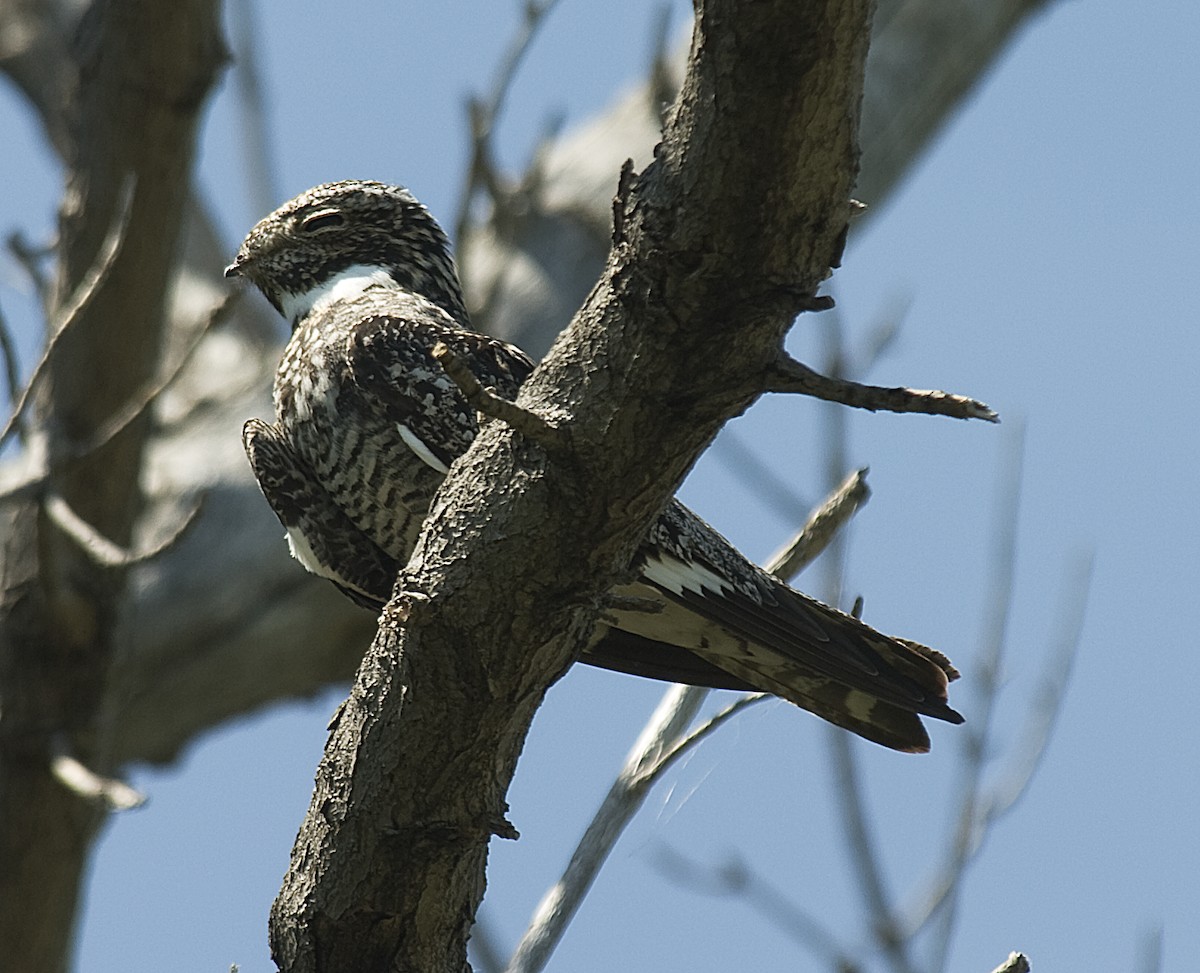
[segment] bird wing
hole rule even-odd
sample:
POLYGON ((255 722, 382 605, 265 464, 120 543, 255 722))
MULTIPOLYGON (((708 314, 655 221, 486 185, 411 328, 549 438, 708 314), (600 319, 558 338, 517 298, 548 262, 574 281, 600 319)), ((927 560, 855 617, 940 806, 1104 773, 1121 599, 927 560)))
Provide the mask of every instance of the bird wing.
MULTIPOLYGON (((887 747, 910 751, 927 751, 930 742, 917 714, 957 723, 963 720, 946 702, 947 682, 955 673, 943 657, 918 645, 891 638, 784 585, 748 561, 709 526, 677 502, 669 504, 637 554, 642 579, 616 592, 658 601, 661 611, 619 610, 582 660, 641 675, 720 687, 763 689, 887 747)), ((364 314, 347 338, 346 365, 356 390, 376 415, 399 428, 401 437, 425 465, 443 474, 478 434, 478 416, 431 352, 438 342, 445 342, 481 383, 512 399, 535 365, 516 347, 463 328, 441 310, 415 297, 412 308, 396 307, 391 294, 387 312, 364 314)), ((343 552, 320 571, 361 602, 374 608, 388 599, 398 565, 357 529, 345 531, 344 542, 359 549, 343 552), (347 571, 343 563, 369 567, 347 571)), ((267 493, 285 527, 296 512, 267 493)))
POLYGON ((443 473, 470 445, 479 429, 476 413, 431 352, 439 342, 446 344, 483 385, 505 398, 514 398, 521 384, 533 370, 535 364, 515 346, 454 325, 447 315, 442 322, 431 312, 439 310, 427 304, 418 315, 378 314, 365 317, 351 332, 346 353, 352 378, 361 392, 372 399, 380 414, 396 424, 406 442, 427 464, 443 473))
POLYGON ((615 628, 651 641, 680 647, 747 684, 780 696, 858 734, 892 748, 911 751, 928 750, 928 739, 918 713, 959 724, 963 718, 947 705, 947 683, 956 674, 941 655, 916 644, 890 638, 858 620, 797 592, 752 564, 701 519, 674 501, 655 524, 639 553, 642 578, 617 593, 660 601, 661 611, 614 611, 615 628))
POLYGON ((378 610, 388 599, 401 565, 383 551, 349 520, 294 451, 278 427, 252 418, 243 427, 243 443, 254 474, 267 501, 284 527, 292 554, 310 572, 329 579, 357 603, 378 610))

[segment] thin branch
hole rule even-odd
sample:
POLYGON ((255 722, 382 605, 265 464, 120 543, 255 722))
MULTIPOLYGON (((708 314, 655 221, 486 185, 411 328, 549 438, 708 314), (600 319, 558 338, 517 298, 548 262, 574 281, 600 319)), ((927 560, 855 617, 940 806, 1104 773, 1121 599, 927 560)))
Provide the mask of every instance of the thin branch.
POLYGON ((629 753, 623 767, 577 846, 560 880, 543 896, 507 968, 506 973, 536 973, 544 968, 620 835, 643 802, 649 786, 642 782, 642 766, 655 762, 658 754, 680 736, 692 722, 709 690, 673 684, 666 692, 629 753))
POLYGON ((492 144, 492 135, 520 66, 545 20, 559 0, 525 0, 521 24, 500 61, 488 99, 472 98, 468 105, 472 155, 466 170, 466 177, 457 215, 455 233, 459 252, 460 268, 466 248, 465 242, 470 230, 470 212, 476 189, 483 185, 494 202, 498 202, 502 196, 496 174, 492 144))
POLYGON ((893 968, 904 973, 913 973, 913 968, 897 924, 880 865, 882 860, 866 817, 865 803, 858 765, 851 750, 853 743, 850 734, 836 727, 830 727, 827 734, 832 752, 836 787, 840 797, 840 817, 860 890, 864 898, 874 937, 887 956, 893 968))
POLYGON ((995 422, 1000 421, 996 412, 983 403, 967 397, 936 390, 921 390, 898 387, 889 388, 865 385, 852 381, 824 376, 792 358, 783 354, 773 365, 766 378, 765 392, 802 394, 871 411, 888 411, 900 413, 920 413, 968 419, 972 418, 995 422))
POLYGON ((661 2, 656 12, 652 34, 651 56, 649 68, 647 72, 646 91, 649 98, 649 106, 655 118, 661 120, 676 93, 678 82, 672 67, 672 62, 669 48, 672 9, 669 3, 661 2))
POLYGON ((1016 747, 1009 768, 1000 775, 1000 782, 976 799, 977 810, 973 827, 969 830, 970 844, 951 857, 910 908, 905 909, 902 925, 906 935, 915 936, 936 915, 961 882, 967 868, 980 854, 990 831, 997 821, 1011 810, 1025 793, 1047 748, 1049 738, 1059 715, 1072 668, 1079 649, 1092 568, 1090 557, 1071 574, 1068 589, 1074 595, 1059 614, 1063 627, 1021 733, 1024 742, 1016 747))
POLYGON ((996 968, 992 973, 1030 973, 1031 967, 1028 959, 1024 954, 1016 952, 1012 952, 1006 961, 996 968))
POLYGON ((521 434, 545 447, 548 451, 560 451, 569 448, 569 436, 566 429, 552 424, 542 417, 510 400, 501 397, 482 385, 471 371, 445 343, 439 341, 433 349, 432 354, 459 389, 472 407, 487 417, 502 421, 521 434))
MULTIPOLYGON (((507 968, 507 973, 535 973, 543 969, 619 837, 645 799, 651 787, 675 760, 742 710, 764 698, 764 694, 751 694, 740 698, 690 733, 686 732, 710 690, 697 687, 673 685, 667 691, 626 758, 624 765, 582 837, 562 877, 543 897, 507 968)), ((813 515, 785 551, 770 562, 767 569, 788 581, 822 551, 833 535, 828 526, 830 519, 844 521, 858 508, 858 504, 830 499, 821 509, 830 511, 823 516, 813 515), (816 520, 818 536, 810 541, 801 540, 816 520)))
POLYGON ((59 740, 51 757, 50 769, 54 777, 70 791, 87 800, 97 802, 112 811, 129 810, 140 806, 146 802, 146 796, 121 780, 97 774, 72 755, 64 741, 59 740))
POLYGON ((986 588, 990 596, 984 630, 985 646, 973 666, 977 702, 963 736, 964 754, 964 771, 957 826, 951 847, 944 894, 936 912, 940 917, 940 934, 935 940, 929 966, 932 971, 945 970, 953 926, 957 916, 958 894, 966 866, 980 840, 979 818, 983 797, 983 777, 993 731, 992 719, 997 702, 1015 579, 1016 543, 1024 454, 1024 427, 1018 423, 1009 447, 1011 456, 1001 465, 1007 474, 1001 489, 993 531, 994 550, 988 560, 992 572, 986 588))
POLYGON ((508 49, 501 61, 493 86, 492 97, 484 107, 489 124, 489 135, 501 113, 520 65, 543 23, 560 0, 525 0, 521 29, 511 41, 508 49))
MULTIPOLYGON (((894 970, 909 973, 912 969, 906 945, 896 934, 894 913, 884 879, 874 837, 869 825, 853 742, 845 731, 830 727, 827 732, 843 836, 870 922, 871 936, 894 970)), ((844 409, 827 409, 823 411, 826 460, 824 475, 827 484, 834 484, 848 465, 849 415, 844 409)), ((848 357, 844 344, 843 328, 839 317, 831 315, 823 332, 825 365, 833 381, 841 382, 846 374, 848 357)), ((823 592, 828 603, 836 605, 841 601, 846 562, 845 535, 836 535, 829 557, 823 562, 824 574, 823 592)), ((860 598, 855 600, 854 617, 861 617, 862 603, 860 598)))
POLYGON ((270 114, 267 108, 266 88, 262 76, 259 39, 262 35, 257 22, 256 0, 239 0, 232 4, 232 31, 235 53, 232 76, 236 89, 244 170, 249 181, 247 188, 252 211, 256 214, 267 213, 278 203, 276 152, 272 150, 270 114))
POLYGON ((468 941, 473 967, 481 973, 504 973, 504 960, 500 948, 496 941, 489 923, 481 916, 477 916, 468 941))
POLYGON ((637 786, 648 787, 658 780, 681 756, 741 712, 753 705, 773 697, 763 691, 744 695, 735 700, 704 722, 693 728, 685 735, 680 737, 659 753, 653 763, 640 771, 634 782, 637 786))
POLYGON ((71 296, 56 313, 49 329, 46 346, 0 434, 0 446, 6 441, 15 429, 62 337, 74 327, 109 275, 124 243, 132 210, 132 204, 136 178, 131 174, 126 176, 119 193, 116 214, 93 263, 71 296))
POLYGON ((1139 973, 1161 973, 1163 966, 1163 929, 1160 925, 1149 931, 1143 939, 1142 948, 1139 965, 1139 973))
POLYGON ((739 860, 731 859, 721 866, 705 867, 664 844, 655 849, 655 864, 662 875, 691 891, 717 896, 731 896, 739 898, 748 906, 758 912, 802 946, 812 951, 826 964, 840 973, 856 973, 860 968, 832 933, 816 918, 798 907, 779 891, 739 860))
POLYGON ((246 292, 239 288, 225 293, 214 304, 200 325, 190 337, 186 346, 176 362, 161 375, 142 384, 121 407, 104 421, 86 441, 71 446, 62 458, 79 459, 102 448, 138 417, 166 391, 189 363, 208 333, 227 318, 233 308, 246 292))
POLYGON ((752 492, 756 500, 792 522, 812 508, 812 503, 804 498, 789 481, 775 472, 771 465, 763 460, 755 449, 746 444, 731 425, 726 425, 715 440, 712 449, 725 471, 743 484, 744 488, 752 492))
POLYGON ((850 373, 862 375, 869 374, 891 349, 897 340, 912 303, 911 298, 895 299, 892 308, 888 312, 881 314, 868 330, 865 343, 859 350, 854 367, 850 373))
POLYGON ((867 467, 850 473, 821 506, 815 509, 804 526, 790 543, 775 553, 770 560, 771 572, 785 579, 795 577, 827 547, 839 530, 869 498, 871 492, 866 484, 867 467))
POLYGON ((191 508, 165 537, 153 545, 142 549, 127 549, 105 537, 93 526, 77 514, 63 497, 56 493, 51 493, 43 500, 43 508, 48 518, 76 543, 79 548, 97 565, 107 568, 125 568, 148 561, 160 555, 177 543, 195 521, 203 505, 203 498, 196 498, 191 508))
POLYGON ((53 247, 48 245, 35 245, 28 241, 20 231, 14 231, 6 239, 7 247, 16 262, 26 273, 37 295, 44 314, 48 315, 52 288, 50 281, 41 266, 41 262, 53 254, 53 247))
POLYGON ((0 353, 3 357, 3 368, 10 404, 15 407, 18 399, 20 386, 18 358, 10 329, 4 315, 0 311, 0 353))
POLYGON ((985 801, 981 827, 985 829, 995 820, 1012 809, 1024 794, 1044 755, 1062 707, 1075 660, 1078 656, 1093 572, 1093 558, 1088 554, 1072 571, 1068 571, 1067 595, 1058 616, 1061 620, 1062 628, 1033 698, 1025 725, 1020 735, 1024 741, 1013 748, 1014 756, 985 801))

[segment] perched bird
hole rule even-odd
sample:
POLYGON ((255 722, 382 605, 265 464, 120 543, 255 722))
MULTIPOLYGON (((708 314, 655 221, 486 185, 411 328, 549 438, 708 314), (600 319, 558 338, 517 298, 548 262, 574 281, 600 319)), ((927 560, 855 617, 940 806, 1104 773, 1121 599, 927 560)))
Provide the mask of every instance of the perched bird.
MULTIPOLYGON (((285 316, 293 329, 274 382, 275 423, 252 419, 244 426, 243 443, 264 495, 284 526, 292 554, 310 572, 329 579, 356 602, 377 610, 388 600, 399 569, 407 562, 430 503, 452 461, 467 449, 477 431, 477 415, 431 353, 443 341, 483 384, 512 399, 535 364, 516 347, 472 330, 446 235, 425 208, 404 188, 374 182, 344 181, 316 187, 282 206, 251 229, 226 275, 247 278, 285 316)), ((636 557, 641 579, 618 590, 661 605, 662 611, 620 610, 603 622, 582 660, 642 676, 720 688, 766 690, 883 746, 910 752, 926 752, 930 743, 919 714, 959 724, 963 718, 947 705, 947 684, 958 675, 943 655, 920 645, 889 637, 788 587, 747 560, 696 515, 674 500, 655 523, 636 557)))

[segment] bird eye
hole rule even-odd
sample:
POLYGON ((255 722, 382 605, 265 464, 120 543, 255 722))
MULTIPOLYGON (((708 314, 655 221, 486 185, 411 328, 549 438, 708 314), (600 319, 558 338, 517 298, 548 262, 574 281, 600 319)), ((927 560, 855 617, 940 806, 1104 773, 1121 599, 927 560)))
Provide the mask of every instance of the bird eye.
POLYGON ((300 222, 299 229, 304 232, 314 232, 324 229, 343 225, 345 221, 341 213, 335 210, 327 210, 315 213, 305 218, 300 222))

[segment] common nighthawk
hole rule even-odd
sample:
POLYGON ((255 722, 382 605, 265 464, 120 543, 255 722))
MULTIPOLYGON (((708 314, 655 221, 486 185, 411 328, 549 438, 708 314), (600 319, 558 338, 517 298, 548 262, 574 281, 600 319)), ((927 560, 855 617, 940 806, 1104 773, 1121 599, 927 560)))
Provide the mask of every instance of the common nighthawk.
MULTIPOLYGON (((453 460, 467 449, 477 431, 477 415, 431 353, 443 341, 483 384, 512 399, 535 364, 517 347, 472 331, 446 235, 426 209, 404 188, 374 182, 348 181, 318 186, 279 208, 253 227, 225 275, 250 279, 294 329, 273 386, 276 423, 250 419, 242 438, 260 488, 285 528, 292 554, 310 572, 329 579, 357 602, 377 610, 389 599, 398 571, 408 560, 434 494, 453 460)), ((661 603, 662 612, 616 611, 598 630, 582 661, 633 674, 718 688, 766 690, 881 745, 914 753, 928 750, 929 740, 918 714, 960 724, 962 717, 947 705, 947 683, 958 674, 940 653, 887 636, 788 587, 747 560, 696 515, 674 500, 656 522, 637 554, 640 580, 619 590, 661 603)))

